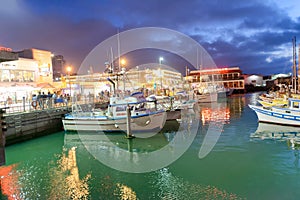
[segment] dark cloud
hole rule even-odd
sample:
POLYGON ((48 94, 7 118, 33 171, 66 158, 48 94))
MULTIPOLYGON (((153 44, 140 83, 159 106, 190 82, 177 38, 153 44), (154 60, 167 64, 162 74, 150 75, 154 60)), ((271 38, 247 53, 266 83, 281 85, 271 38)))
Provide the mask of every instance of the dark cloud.
POLYGON ((286 10, 280 9, 274 1, 260 1, 220 0, 200 1, 194 0, 188 1, 154 0, 145 2, 137 0, 121 1, 116 0, 86 1, 75 0, 71 1, 46 1, 30 0, 26 1, 12 0, 7 0, 7 9, 0 8, 0 36, 0 44, 19 50, 32 47, 50 50, 56 54, 63 54, 68 62, 78 67, 88 52, 102 41, 118 32, 138 27, 151 26, 170 28, 184 33, 194 38, 210 53, 218 66, 233 65, 239 65, 246 73, 279 73, 283 69, 288 70, 291 58, 287 52, 292 49, 291 41, 293 36, 299 36, 300 28, 300 16, 296 19, 290 18, 286 10), (281 52, 287 55, 277 55, 281 52))

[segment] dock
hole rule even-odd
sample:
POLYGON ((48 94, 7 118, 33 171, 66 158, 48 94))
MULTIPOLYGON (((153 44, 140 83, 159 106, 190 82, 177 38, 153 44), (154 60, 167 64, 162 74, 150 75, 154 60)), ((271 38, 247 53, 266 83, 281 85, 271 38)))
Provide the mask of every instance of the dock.
POLYGON ((5 135, 6 145, 14 144, 15 143, 30 139, 44 135, 54 133, 63 130, 62 118, 65 114, 69 112, 69 108, 67 107, 61 108, 55 108, 44 110, 38 110, 29 112, 19 113, 12 113, 5 115, 4 114, 7 128, 5 135))

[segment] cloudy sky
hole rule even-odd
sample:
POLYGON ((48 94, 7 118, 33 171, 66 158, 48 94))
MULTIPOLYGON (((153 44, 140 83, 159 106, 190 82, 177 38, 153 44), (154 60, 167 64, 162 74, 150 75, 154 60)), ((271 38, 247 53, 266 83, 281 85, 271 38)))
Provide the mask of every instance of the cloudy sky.
POLYGON ((295 36, 300 38, 300 6, 297 0, 264 0, 187 0, 147 0, 143 1, 137 0, 53 0, 49 1, 31 0, 0 0, 0 45, 9 47, 16 51, 28 48, 37 48, 49 50, 55 54, 62 54, 69 64, 78 67, 90 51, 101 42, 120 31, 121 32, 135 28, 148 27, 161 27, 178 31, 191 37, 204 47, 214 60, 217 66, 239 66, 245 73, 268 74, 291 72, 292 58, 292 38, 295 36))

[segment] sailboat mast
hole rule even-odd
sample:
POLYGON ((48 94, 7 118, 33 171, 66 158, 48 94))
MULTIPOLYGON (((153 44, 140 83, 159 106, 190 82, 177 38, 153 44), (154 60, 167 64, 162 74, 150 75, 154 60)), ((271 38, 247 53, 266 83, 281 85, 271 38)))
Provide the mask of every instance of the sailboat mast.
MULTIPOLYGON (((300 68, 300 45, 299 43, 298 52, 298 71, 300 68)), ((298 80, 298 92, 299 90, 300 85, 299 82, 299 78, 298 80)))
POLYGON ((297 72, 296 57, 296 37, 294 37, 293 40, 293 71, 292 82, 292 86, 295 94, 296 92, 297 94, 297 72))
POLYGON ((120 72, 121 68, 120 69, 121 65, 120 62, 121 64, 120 53, 120 42, 119 33, 119 29, 118 31, 118 35, 117 39, 118 45, 118 64, 119 62, 118 67, 118 72, 120 72))

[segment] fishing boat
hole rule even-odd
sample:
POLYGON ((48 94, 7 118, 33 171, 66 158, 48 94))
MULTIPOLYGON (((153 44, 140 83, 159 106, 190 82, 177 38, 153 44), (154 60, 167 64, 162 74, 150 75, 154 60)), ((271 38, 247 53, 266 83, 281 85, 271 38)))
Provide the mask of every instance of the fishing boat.
POLYGON ((266 107, 262 106, 248 105, 252 110, 254 110, 257 115, 258 119, 259 122, 263 122, 277 124, 295 126, 300 126, 300 99, 290 98, 288 100, 288 105, 283 107, 278 106, 266 107))
POLYGON ((156 102, 151 102, 147 101, 143 97, 142 93, 134 93, 129 96, 124 98, 116 97, 111 97, 109 105, 107 110, 100 110, 96 109, 91 111, 82 111, 79 105, 73 106, 73 110, 71 114, 66 114, 62 121, 63 125, 65 131, 92 131, 115 132, 126 131, 127 121, 127 109, 130 109, 130 119, 131 130, 133 133, 158 130, 162 129, 166 121, 166 114, 165 110, 152 109, 154 107, 149 105, 156 102))

